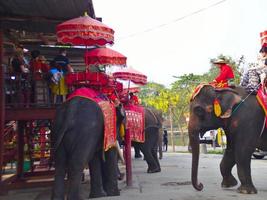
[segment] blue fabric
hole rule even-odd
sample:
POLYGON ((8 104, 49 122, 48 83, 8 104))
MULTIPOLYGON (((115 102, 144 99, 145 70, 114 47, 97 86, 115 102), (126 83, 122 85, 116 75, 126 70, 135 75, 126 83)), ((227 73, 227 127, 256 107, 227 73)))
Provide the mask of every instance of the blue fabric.
POLYGON ((58 71, 59 73, 58 69, 54 68, 53 68, 49 70, 51 71, 50 72, 53 74, 57 73, 58 71))
POLYGON ((54 60, 56 63, 56 64, 60 66, 64 74, 66 74, 68 70, 67 67, 69 63, 69 59, 65 56, 61 55, 59 55, 55 57, 54 60))

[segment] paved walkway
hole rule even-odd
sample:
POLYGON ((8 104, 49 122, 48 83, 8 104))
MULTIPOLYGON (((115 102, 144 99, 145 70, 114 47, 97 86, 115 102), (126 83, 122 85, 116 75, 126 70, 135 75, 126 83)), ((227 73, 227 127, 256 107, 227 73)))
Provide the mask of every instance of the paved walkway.
MULTIPOLYGON (((221 177, 219 169, 219 165, 222 155, 202 154, 200 155, 199 179, 204 185, 204 190, 200 192, 194 190, 190 183, 191 163, 191 154, 187 153, 164 153, 164 157, 161 161, 162 171, 161 173, 151 174, 146 174, 146 163, 141 159, 133 159, 133 187, 127 187, 124 179, 118 183, 121 190, 121 196, 117 197, 111 197, 99 198, 99 200, 179 200, 234 200, 238 199, 247 200, 265 200, 267 195, 267 160, 252 160, 252 174, 254 183, 258 190, 258 194, 254 195, 244 195, 236 192, 236 187, 229 189, 223 189, 220 187, 221 177)), ((8 196, 0 196, 0 200, 49 200, 51 188, 36 189, 32 189, 11 191, 8 196)), ((87 198, 89 193, 89 184, 83 184, 83 197, 87 198)), ((233 172, 236 177, 236 169, 234 168, 233 172)))

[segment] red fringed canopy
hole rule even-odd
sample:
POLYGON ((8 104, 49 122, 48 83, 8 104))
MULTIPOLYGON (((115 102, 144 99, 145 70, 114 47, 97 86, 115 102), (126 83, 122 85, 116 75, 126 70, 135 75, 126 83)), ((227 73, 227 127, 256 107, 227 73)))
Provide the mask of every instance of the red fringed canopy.
POLYGON ((113 77, 118 79, 127 80, 131 81, 136 84, 145 85, 147 82, 147 76, 136 70, 132 68, 125 68, 113 73, 113 77))
POLYGON ((85 53, 85 61, 86 65, 94 65, 98 64, 107 65, 118 65, 125 66, 126 64, 127 57, 116 51, 108 48, 102 47, 104 48, 96 48, 85 53))
POLYGON ((57 39, 59 43, 85 46, 98 45, 113 44, 114 40, 114 30, 110 28, 101 22, 94 19, 88 16, 82 16, 84 17, 80 17, 69 20, 58 25, 57 25, 56 29, 57 39))
POLYGON ((267 30, 265 31, 264 31, 260 33, 261 43, 262 45, 266 43, 267 43, 267 30))

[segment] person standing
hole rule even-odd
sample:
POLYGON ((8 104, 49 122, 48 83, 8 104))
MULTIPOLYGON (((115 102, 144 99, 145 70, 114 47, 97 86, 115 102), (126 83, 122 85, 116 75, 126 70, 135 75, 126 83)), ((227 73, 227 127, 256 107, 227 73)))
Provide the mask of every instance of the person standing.
POLYGON ((32 98, 34 103, 39 104, 49 104, 50 102, 49 89, 47 81, 45 78, 47 75, 49 70, 49 66, 46 62, 45 56, 41 55, 39 50, 35 50, 31 52, 31 54, 32 58, 30 62, 31 69, 33 76, 33 93, 32 98))
POLYGON ((19 80, 19 82, 16 81, 16 92, 17 98, 15 99, 19 102, 16 103, 23 103, 23 106, 29 107, 30 102, 31 90, 31 80, 29 66, 24 54, 24 50, 23 46, 20 46, 20 45, 16 47, 14 56, 11 58, 11 62, 12 70, 11 70, 15 76, 16 77, 15 80, 19 80))
POLYGON ((58 66, 59 70, 63 75, 60 79, 57 85, 53 85, 51 88, 53 94, 55 94, 54 97, 54 103, 57 103, 58 101, 57 97, 59 96, 62 97, 60 101, 61 102, 66 100, 66 95, 68 94, 68 90, 67 86, 65 82, 65 75, 74 71, 70 64, 69 60, 67 56, 67 52, 66 49, 60 49, 59 51, 59 55, 57 55, 54 59, 55 64, 58 66))
POLYGON ((227 63, 224 59, 217 59, 212 62, 212 63, 217 66, 220 70, 219 74, 218 75, 213 81, 213 82, 215 85, 215 87, 218 87, 223 88, 228 87, 232 85, 234 85, 234 74, 232 69, 227 63))
POLYGON ((267 43, 266 43, 264 44, 263 44, 259 52, 260 53, 260 57, 258 59, 258 63, 254 66, 248 69, 243 75, 241 80, 240 85, 245 88, 245 89, 248 93, 257 94, 258 89, 260 85, 260 82, 262 85, 265 80, 267 73, 267 43))
POLYGON ((168 147, 168 134, 166 129, 164 129, 163 134, 163 149, 165 146, 165 150, 167 153, 168 147))
POLYGON ((136 95, 132 92, 130 92, 129 95, 129 103, 133 105, 139 105, 139 100, 137 96, 138 95, 136 95))

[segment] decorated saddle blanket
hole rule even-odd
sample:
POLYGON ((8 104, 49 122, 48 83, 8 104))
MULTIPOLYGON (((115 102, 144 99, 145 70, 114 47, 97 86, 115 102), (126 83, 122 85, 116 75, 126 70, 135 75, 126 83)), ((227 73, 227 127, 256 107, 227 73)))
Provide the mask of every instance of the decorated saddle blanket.
POLYGON ((75 90, 72 94, 70 94, 67 100, 69 100, 75 97, 81 97, 89 99, 97 103, 101 109, 103 113, 104 121, 104 151, 106 151, 110 148, 116 146, 116 113, 114 104, 107 100, 102 97, 103 95, 100 93, 92 89, 88 88, 80 88, 75 90))
POLYGON ((129 131, 131 138, 132 141, 141 142, 143 143, 145 140, 145 134, 144 130, 145 126, 145 116, 144 107, 143 107, 139 105, 134 105, 128 104, 124 106, 126 114, 126 128, 129 131))
MULTIPOLYGON (((259 103, 264 111, 266 120, 267 122, 267 94, 265 88, 261 85, 258 90, 256 97, 259 103)), ((266 128, 267 127, 267 123, 265 123, 266 128)))
POLYGON ((209 85, 214 86, 208 83, 202 83, 198 85, 194 90, 191 96, 190 101, 194 100, 194 99, 199 93, 203 87, 209 85))

